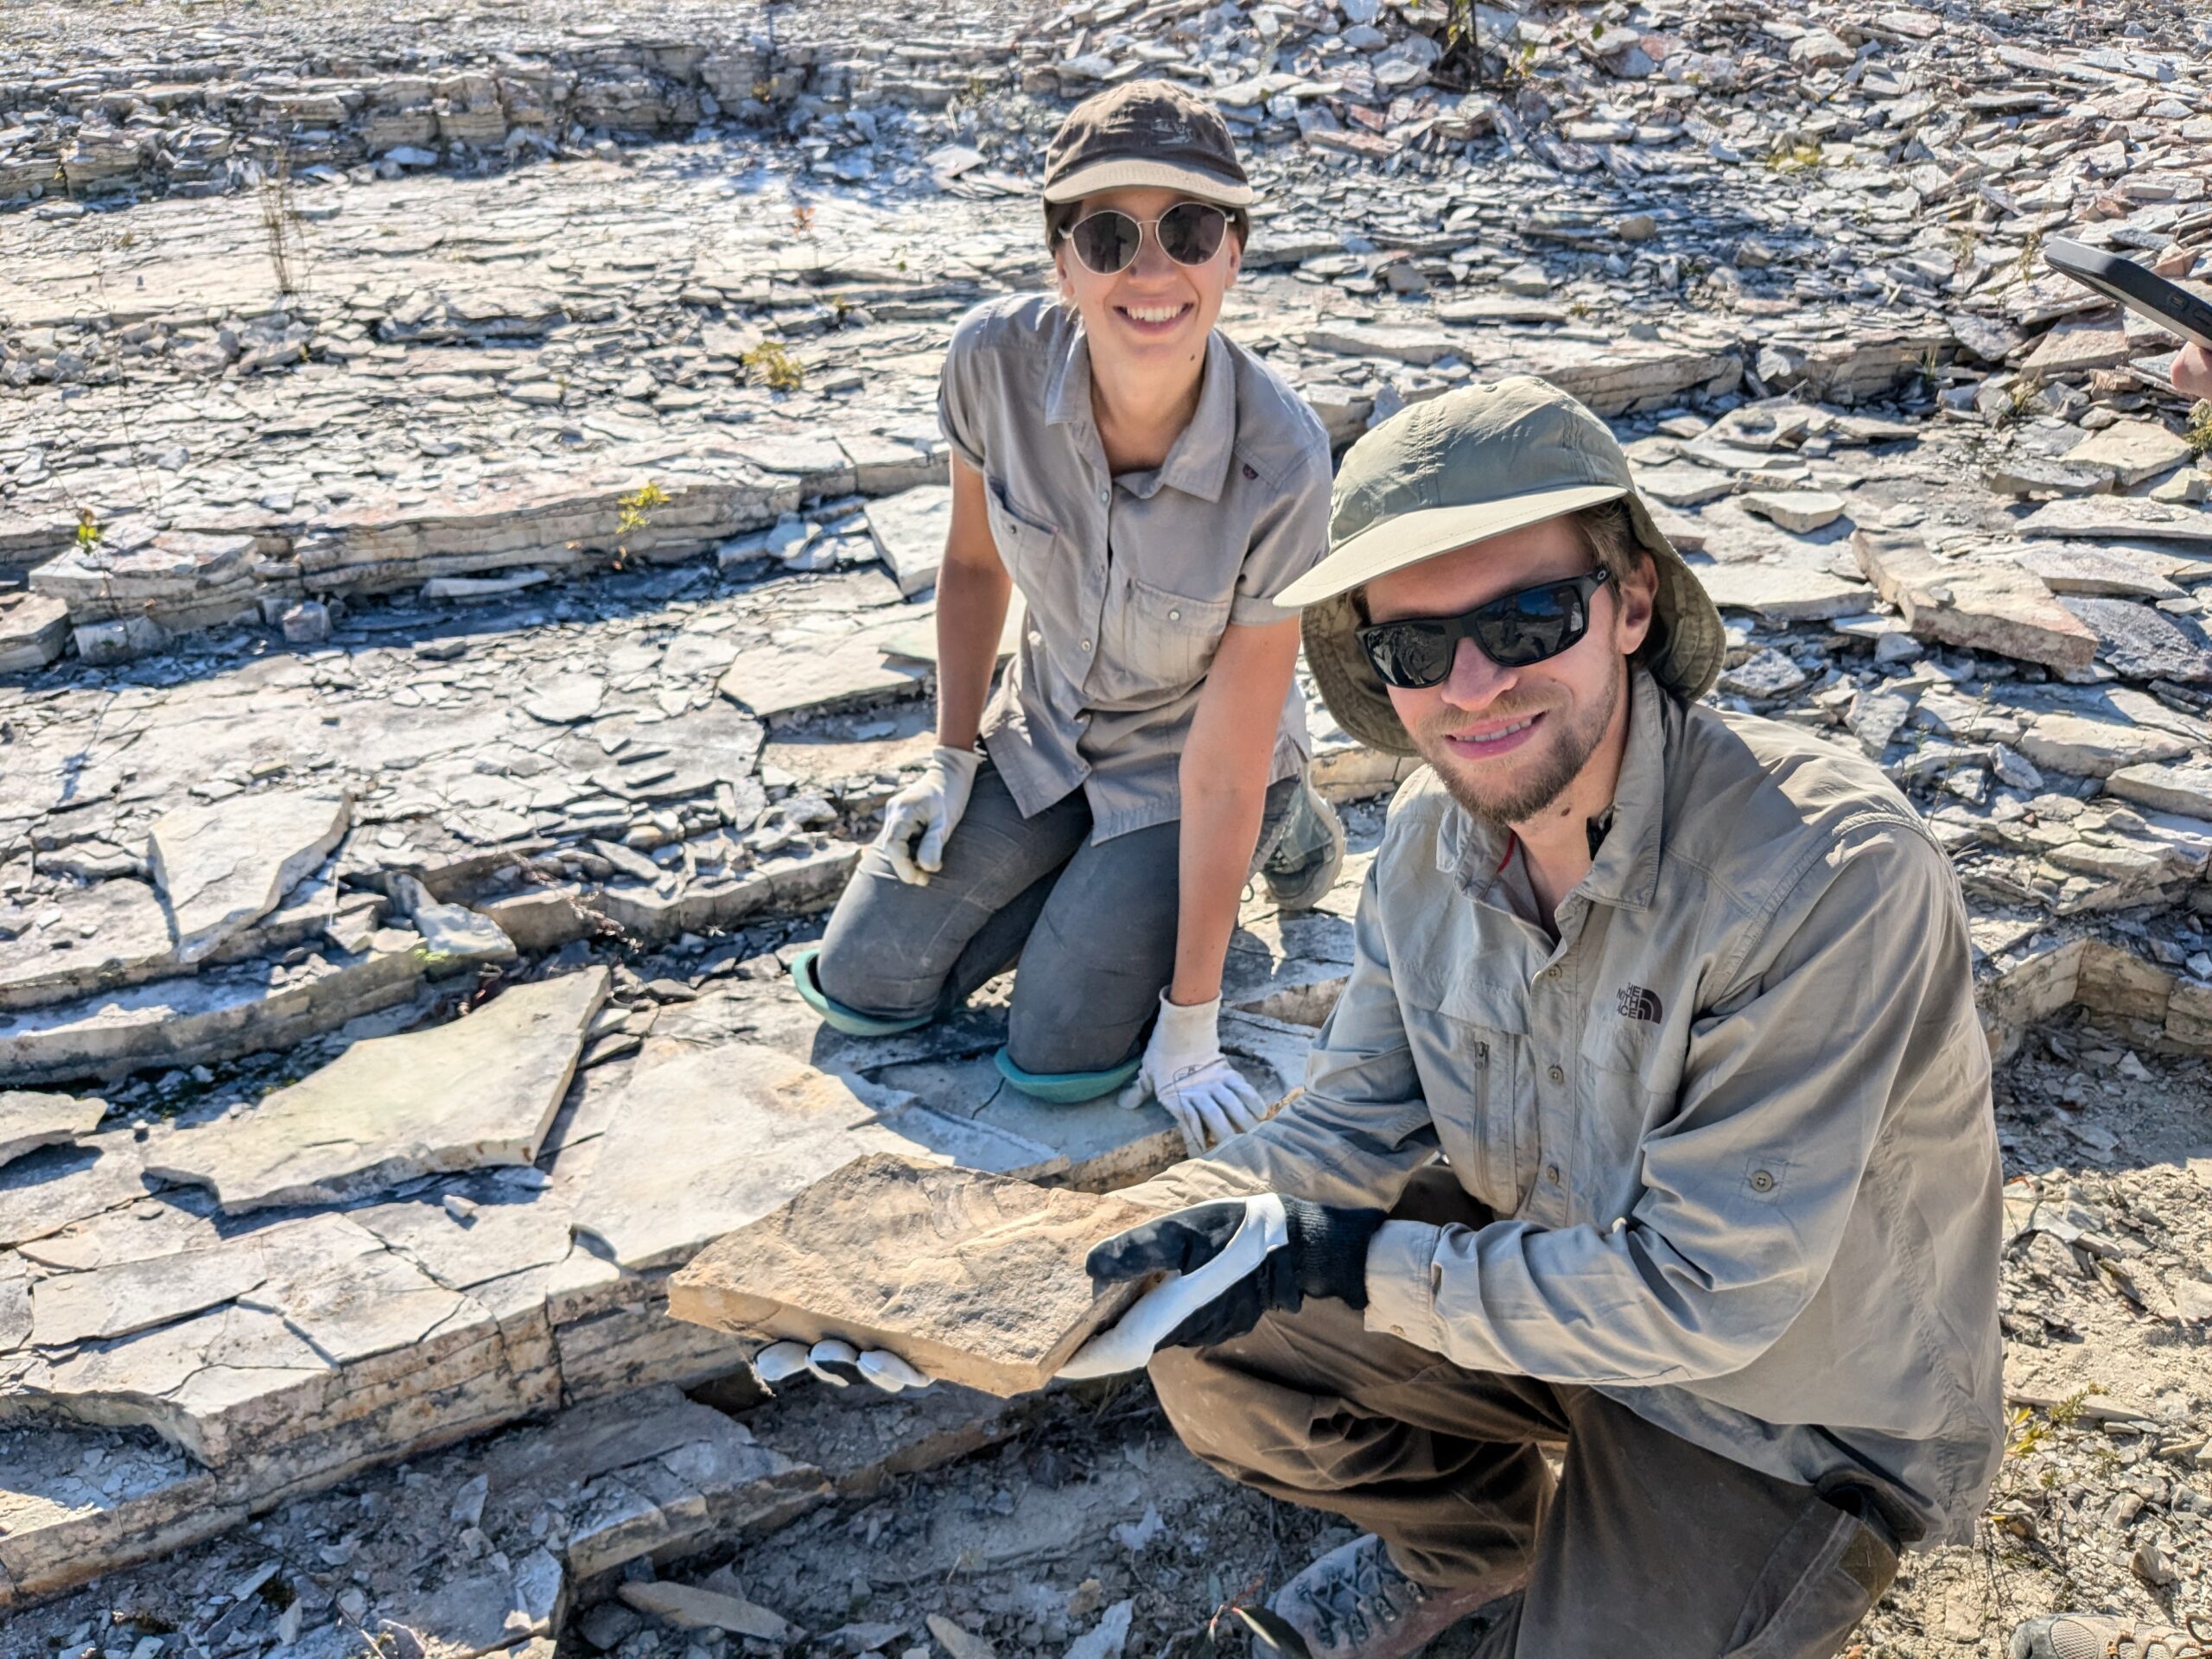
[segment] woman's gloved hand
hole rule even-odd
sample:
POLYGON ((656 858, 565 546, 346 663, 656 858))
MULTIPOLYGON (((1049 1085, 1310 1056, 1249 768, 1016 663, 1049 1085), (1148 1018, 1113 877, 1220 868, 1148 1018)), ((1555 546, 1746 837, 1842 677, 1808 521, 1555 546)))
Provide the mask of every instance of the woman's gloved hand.
POLYGON ((1095 1246, 1086 1262, 1090 1278, 1101 1287, 1166 1273, 1168 1277, 1138 1300, 1112 1326, 1084 1345, 1058 1375, 1079 1378, 1116 1374, 1142 1366, 1160 1347, 1207 1347, 1249 1332, 1268 1312, 1296 1312, 1307 1296, 1338 1300, 1357 1309, 1366 1306, 1365 1263, 1369 1248, 1386 1217, 1382 1210, 1337 1208, 1272 1193, 1193 1205, 1139 1224, 1095 1246))
POLYGON ((1188 1006, 1175 1004, 1162 992, 1160 1014, 1148 1040, 1136 1078, 1120 1093, 1118 1104, 1131 1109, 1155 1097, 1175 1121, 1191 1157, 1255 1127, 1267 1115, 1267 1103, 1225 1058, 1218 1041, 1219 999, 1188 1006))
POLYGON ((945 842, 964 813, 983 756, 976 749, 960 750, 941 746, 934 749, 919 779, 894 794, 886 806, 884 826, 877 843, 885 851, 901 881, 926 886, 931 875, 941 868, 945 842))
POLYGON ((772 1392, 778 1382, 806 1373, 841 1389, 855 1381, 865 1381, 887 1394, 925 1389, 935 1380, 920 1372, 895 1353, 881 1350, 857 1351, 849 1344, 831 1338, 810 1345, 795 1339, 775 1342, 758 1351, 752 1362, 756 1378, 772 1392))

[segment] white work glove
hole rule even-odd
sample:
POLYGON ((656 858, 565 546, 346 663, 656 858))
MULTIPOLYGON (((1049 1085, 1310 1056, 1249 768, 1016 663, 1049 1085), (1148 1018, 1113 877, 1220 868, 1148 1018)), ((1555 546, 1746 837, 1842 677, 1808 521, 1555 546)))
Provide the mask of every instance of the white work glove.
POLYGON ((1191 1157, 1255 1127, 1266 1116, 1266 1103, 1224 1055, 1218 1041, 1219 998, 1190 1007, 1175 1004, 1162 992, 1159 1018, 1149 1039, 1136 1078, 1117 1096, 1120 1106, 1131 1109, 1155 1097, 1175 1121, 1191 1157))
POLYGON ((964 814, 982 756, 976 749, 960 750, 941 746, 934 749, 919 780, 895 793, 887 805, 884 825, 877 844, 884 849, 900 880, 915 885, 927 885, 931 875, 941 868, 945 842, 964 814))
POLYGON ((830 1338, 810 1345, 797 1340, 782 1340, 768 1345, 753 1357, 753 1366, 757 1377, 772 1393, 776 1383, 791 1377, 808 1373, 832 1386, 843 1389, 855 1380, 865 1380, 887 1395, 926 1389, 934 1381, 894 1353, 881 1350, 861 1351, 842 1340, 830 1338))

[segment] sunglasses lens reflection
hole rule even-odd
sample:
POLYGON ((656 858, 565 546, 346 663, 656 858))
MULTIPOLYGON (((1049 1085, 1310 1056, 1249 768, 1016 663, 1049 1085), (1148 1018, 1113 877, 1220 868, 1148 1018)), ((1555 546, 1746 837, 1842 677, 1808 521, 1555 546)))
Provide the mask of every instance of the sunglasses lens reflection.
POLYGON ((1203 203, 1185 202, 1171 208, 1160 219, 1158 226, 1161 245, 1171 259, 1185 265, 1200 265, 1211 259, 1220 248, 1227 218, 1221 209, 1203 203))
MULTIPOLYGON (((1081 219, 1066 233, 1082 263, 1096 275, 1113 275, 1127 268, 1137 257, 1144 228, 1139 220, 1117 210, 1101 210, 1081 219)), ((1228 219, 1223 209, 1200 202, 1185 202, 1170 208, 1156 224, 1162 250, 1177 264, 1190 266, 1205 264, 1220 250, 1228 219)))
POLYGON ((1100 275, 1110 275, 1123 270, 1135 258, 1141 238, 1141 226, 1132 216, 1109 210, 1090 214, 1074 226, 1069 234, 1078 257, 1087 268, 1100 275))

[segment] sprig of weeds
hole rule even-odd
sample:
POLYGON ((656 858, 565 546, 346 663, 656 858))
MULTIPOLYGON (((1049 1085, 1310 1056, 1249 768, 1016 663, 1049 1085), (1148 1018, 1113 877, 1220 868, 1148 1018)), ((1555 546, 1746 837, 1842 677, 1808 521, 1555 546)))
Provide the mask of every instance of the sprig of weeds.
POLYGON ((79 507, 77 511, 78 522, 74 531, 74 539, 79 550, 89 550, 101 540, 104 533, 94 510, 90 507, 79 507))
POLYGON ((2200 459, 2212 453, 2212 399, 2196 402, 2190 411, 2190 423, 2185 437, 2193 454, 2200 459))
MULTIPOLYGON (((616 528, 618 538, 625 538, 649 526, 652 512, 668 504, 670 498, 657 482, 649 480, 636 491, 618 498, 619 516, 616 528)), ((629 554, 626 540, 618 540, 614 564, 616 570, 623 569, 629 554)))
POLYGON ((1764 165, 1772 172, 1786 174, 1819 169, 1822 164, 1820 145, 1810 143, 1799 143, 1795 145, 1778 144, 1764 157, 1764 165))
POLYGON ((741 361, 753 381, 776 391, 788 391, 798 389, 804 384, 804 368, 780 341, 766 340, 742 354, 741 361))

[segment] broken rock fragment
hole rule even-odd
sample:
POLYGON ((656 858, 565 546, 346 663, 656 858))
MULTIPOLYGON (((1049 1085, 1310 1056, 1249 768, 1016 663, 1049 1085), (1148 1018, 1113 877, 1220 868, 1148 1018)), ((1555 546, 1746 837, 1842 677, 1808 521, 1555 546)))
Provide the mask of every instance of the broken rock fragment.
POLYGON ((1859 566, 1885 600, 1897 606, 1914 635, 2057 668, 2087 669, 2096 653, 2097 636, 2056 599, 2039 580, 2011 561, 1937 558, 1917 537, 1861 531, 1853 535, 1853 548, 1859 566))
POLYGON ((350 797, 273 791, 232 796, 213 804, 175 807, 156 821, 149 841, 149 863, 171 915, 180 962, 189 963, 204 958, 232 935, 276 907, 292 887, 321 865, 342 838, 350 823, 350 797))
POLYGON ((73 1142, 95 1130, 107 1107, 100 1098, 79 1098, 64 1094, 13 1090, 0 1092, 0 1166, 42 1147, 73 1142))
POLYGON ((1134 1285, 1095 1292, 1084 1264, 1091 1246, 1147 1218, 1152 1212, 1121 1198, 1053 1189, 972 1171, 932 1167, 893 1156, 873 1155, 851 1162, 766 1217, 719 1240, 671 1280, 671 1315, 720 1329, 812 1342, 834 1336, 862 1349, 890 1348, 929 1375, 1004 1396, 1042 1388, 1082 1342, 1118 1314, 1137 1294, 1134 1285))
POLYGON ((423 1174, 531 1162, 566 1091, 587 1032, 607 994, 607 969, 596 967, 580 974, 513 988, 471 1014, 435 1027, 358 1042, 325 1068, 237 1116, 172 1138, 161 1172, 167 1179, 209 1185, 231 1215, 269 1205, 340 1202, 423 1174))

